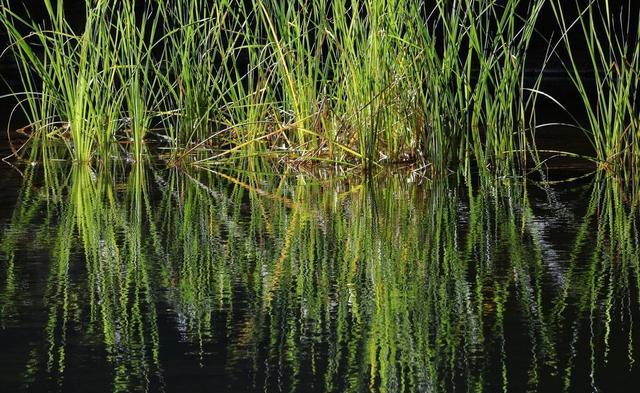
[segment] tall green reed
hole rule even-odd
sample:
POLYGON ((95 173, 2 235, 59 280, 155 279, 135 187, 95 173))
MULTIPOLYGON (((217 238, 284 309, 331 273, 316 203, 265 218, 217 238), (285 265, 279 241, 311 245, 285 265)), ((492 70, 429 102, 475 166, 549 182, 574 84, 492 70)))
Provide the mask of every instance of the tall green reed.
POLYGON ((22 18, 12 11, 8 3, 2 3, 2 23, 8 30, 14 52, 19 63, 22 80, 26 88, 26 101, 21 104, 26 106, 32 132, 48 138, 57 137, 67 145, 73 158, 81 162, 89 162, 97 149, 106 150, 111 144, 121 96, 111 88, 115 83, 115 71, 113 67, 113 49, 110 42, 107 18, 109 7, 107 2, 87 1, 84 27, 80 33, 76 33, 66 20, 63 2, 53 3, 48 0, 44 2, 48 18, 44 25, 22 18), (27 35, 21 35, 24 28, 31 30, 27 35))
POLYGON ((581 98, 587 117, 587 124, 581 126, 594 146, 597 158, 604 168, 612 171, 628 173, 632 178, 637 173, 640 137, 638 98, 638 90, 640 79, 640 23, 634 15, 630 4, 618 12, 609 0, 599 2, 593 1, 582 7, 576 4, 579 14, 576 20, 570 20, 565 13, 561 2, 551 0, 551 5, 562 32, 561 42, 566 49, 565 67, 581 98), (576 36, 586 45, 588 62, 584 65, 579 62, 578 55, 574 49, 576 36))
POLYGON ((524 15, 517 13, 523 2, 509 1, 504 4, 488 1, 468 1, 456 2, 438 1, 432 17, 435 21, 430 25, 414 23, 415 28, 419 29, 418 38, 424 52, 425 64, 417 62, 419 79, 425 81, 425 89, 419 90, 423 127, 423 150, 431 149, 433 157, 431 161, 443 167, 451 165, 452 160, 468 166, 470 156, 480 165, 506 171, 526 162, 533 136, 526 131, 530 126, 526 120, 527 102, 525 98, 525 70, 529 45, 534 34, 537 20, 545 1, 530 2, 524 15))
MULTIPOLYGON (((121 85, 126 115, 123 127, 127 130, 128 138, 134 145, 133 152, 134 159, 139 162, 143 160, 143 143, 150 128, 154 110, 161 95, 156 90, 160 88, 160 83, 154 75, 156 68, 156 63, 153 57, 153 51, 161 14, 149 3, 141 14, 137 12, 135 3, 124 1, 120 6, 116 5, 113 12, 115 16, 113 23, 116 34, 112 44, 116 52, 115 59, 118 72, 118 80, 121 85)), ((162 6, 158 4, 154 7, 162 6)))
POLYGON ((114 155, 113 142, 131 142, 134 159, 141 160, 143 144, 150 128, 159 127, 154 134, 169 145, 173 162, 182 162, 195 154, 198 164, 214 164, 258 156, 278 157, 286 162, 317 161, 354 165, 369 168, 384 163, 413 162, 439 173, 474 161, 482 168, 491 167, 501 171, 525 160, 529 142, 524 120, 523 75, 527 50, 543 0, 532 3, 524 16, 518 15, 519 0, 500 5, 490 1, 436 2, 432 5, 410 0, 383 1, 371 0, 345 1, 247 2, 231 0, 212 4, 199 0, 160 0, 136 10, 131 0, 116 4, 86 0, 86 24, 76 33, 65 18, 63 2, 48 5, 48 19, 44 26, 20 18, 6 3, 2 9, 2 20, 13 41, 12 49, 21 65, 31 123, 46 137, 64 135, 73 157, 81 161, 114 155), (36 44, 43 47, 44 57, 37 53, 36 44), (32 32, 23 36, 24 27, 32 32), (39 77, 43 86, 34 84, 39 77))

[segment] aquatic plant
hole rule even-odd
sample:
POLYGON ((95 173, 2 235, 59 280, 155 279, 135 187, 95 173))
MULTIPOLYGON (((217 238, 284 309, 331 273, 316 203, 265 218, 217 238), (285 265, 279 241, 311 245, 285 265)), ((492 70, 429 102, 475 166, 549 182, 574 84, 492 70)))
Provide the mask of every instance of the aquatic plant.
POLYGON ((22 18, 13 12, 9 6, 3 2, 0 14, 3 24, 8 30, 15 56, 20 66, 21 79, 25 87, 25 98, 19 102, 26 110, 30 123, 27 128, 35 137, 58 138, 68 146, 72 157, 79 162, 89 162, 97 148, 107 149, 113 141, 113 135, 120 108, 121 95, 112 88, 116 84, 113 63, 113 48, 109 41, 110 32, 105 21, 108 9, 108 2, 87 3, 84 28, 80 34, 75 33, 65 18, 63 1, 54 3, 46 0, 44 4, 48 14, 48 24, 44 26, 22 18), (21 32, 23 27, 31 30, 25 36, 21 32))
POLYGON ((44 145, 38 140, 56 138, 65 142, 74 161, 88 162, 95 158, 105 161, 122 150, 137 161, 142 160, 143 145, 151 139, 168 150, 171 163, 183 165, 193 161, 208 166, 249 157, 275 157, 287 162, 316 161, 369 168, 385 163, 405 162, 435 173, 473 165, 506 173, 527 162, 531 142, 525 119, 524 72, 527 50, 544 0, 535 0, 520 17, 521 0, 511 0, 502 5, 489 1, 436 2, 432 5, 410 0, 304 1, 291 2, 241 1, 159 0, 137 8, 131 0, 115 3, 86 0, 84 25, 77 29, 71 26, 64 12, 64 2, 45 2, 48 18, 41 24, 20 17, 7 2, 2 2, 1 21, 10 34, 10 50, 18 61, 25 90, 20 106, 28 112, 35 149, 44 145))
POLYGON ((579 17, 575 20, 570 20, 565 14, 564 3, 555 0, 550 2, 561 29, 562 35, 560 42, 566 49, 562 58, 568 74, 578 92, 586 113, 587 124, 577 124, 586 134, 593 145, 600 166, 616 173, 627 173, 631 177, 637 176, 640 140, 640 110, 638 103, 640 76, 640 21, 634 16, 630 5, 617 12, 610 0, 592 1, 582 7, 578 7, 579 17), (588 56, 586 67, 578 62, 574 40, 577 36, 577 41, 585 43, 588 56))

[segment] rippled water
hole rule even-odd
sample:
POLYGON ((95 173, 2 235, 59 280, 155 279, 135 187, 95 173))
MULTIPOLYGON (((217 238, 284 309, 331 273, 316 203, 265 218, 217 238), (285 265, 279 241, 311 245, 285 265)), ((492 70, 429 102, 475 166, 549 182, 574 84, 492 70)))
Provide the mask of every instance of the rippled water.
POLYGON ((0 183, 0 384, 2 391, 129 392, 277 392, 612 391, 639 377, 640 272, 637 198, 611 179, 587 180, 550 188, 531 183, 482 181, 472 186, 441 180, 419 184, 407 182, 406 177, 385 174, 366 180, 325 180, 308 176, 257 176, 227 172, 185 172, 140 166, 94 170, 79 165, 28 168, 23 178, 9 168, 0 183))

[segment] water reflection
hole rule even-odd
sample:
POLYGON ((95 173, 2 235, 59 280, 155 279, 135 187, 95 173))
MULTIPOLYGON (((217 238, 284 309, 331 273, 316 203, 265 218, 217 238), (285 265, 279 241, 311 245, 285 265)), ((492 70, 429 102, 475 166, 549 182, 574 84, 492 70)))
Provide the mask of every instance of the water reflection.
POLYGON ((9 349, 0 354, 0 364, 14 364, 0 378, 10 390, 83 391, 89 383, 99 391, 342 391, 346 392, 487 391, 580 391, 611 388, 618 380, 639 375, 636 360, 640 287, 637 200, 609 178, 600 180, 567 195, 525 184, 483 181, 481 186, 454 186, 443 181, 416 186, 401 176, 385 175, 368 181, 326 180, 302 176, 274 177, 233 173, 185 172, 137 165, 127 168, 49 167, 29 170, 10 223, 3 230, 0 261, 0 342, 9 349))

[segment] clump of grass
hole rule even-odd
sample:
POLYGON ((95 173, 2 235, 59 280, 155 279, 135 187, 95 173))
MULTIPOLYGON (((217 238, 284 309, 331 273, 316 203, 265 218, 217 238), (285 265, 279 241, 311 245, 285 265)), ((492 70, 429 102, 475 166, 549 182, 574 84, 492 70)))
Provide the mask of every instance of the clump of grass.
POLYGON ((115 3, 85 0, 86 22, 78 33, 67 22, 62 1, 45 1, 49 17, 43 26, 21 18, 2 0, 2 22, 11 35, 11 47, 20 64, 27 97, 23 104, 40 139, 56 137, 66 142, 74 160, 88 162, 96 158, 107 159, 119 152, 113 146, 123 146, 125 154, 141 161, 151 128, 169 150, 172 163, 194 161, 199 165, 214 165, 257 157, 276 157, 286 162, 315 161, 352 165, 367 169, 386 163, 408 163, 438 173, 474 165, 498 172, 511 172, 526 163, 533 137, 527 133, 524 73, 529 45, 544 0, 531 1, 522 16, 523 1, 435 1, 432 6, 416 0, 302 0, 287 2, 226 0, 212 4, 203 0, 160 0, 138 9, 132 0, 115 3))
POLYGON ((195 0, 190 2, 180 1, 161 1, 158 10, 162 15, 163 29, 168 32, 161 42, 163 51, 158 67, 158 79, 165 98, 160 104, 165 118, 165 132, 173 148, 186 147, 205 138, 210 126, 215 126, 210 122, 217 116, 217 110, 222 100, 219 65, 222 60, 221 32, 224 26, 222 12, 220 4, 208 5, 206 1, 195 0))
POLYGON ((424 81, 424 88, 416 89, 420 96, 419 109, 422 115, 421 145, 427 156, 442 168, 450 166, 452 161, 468 164, 470 156, 481 166, 504 170, 516 164, 525 162, 528 145, 525 114, 527 109, 524 94, 524 75, 528 49, 539 14, 545 1, 530 2, 525 16, 519 16, 518 11, 521 1, 508 1, 501 4, 490 1, 463 1, 459 2, 437 1, 435 10, 430 17, 435 21, 430 24, 421 24, 416 20, 412 25, 418 29, 417 37, 424 60, 412 63, 419 69, 415 72, 418 80, 424 81))
POLYGON ((242 14, 257 25, 243 37, 250 47, 263 49, 267 54, 253 57, 249 69, 258 69, 257 78, 270 87, 270 99, 261 101, 265 115, 263 120, 272 121, 276 144, 297 158, 322 157, 340 161, 353 161, 366 167, 385 162, 419 161, 440 171, 468 161, 471 155, 484 167, 523 159, 508 152, 525 152, 523 76, 526 53, 543 0, 533 3, 525 19, 517 15, 518 1, 511 1, 504 7, 488 2, 437 2, 431 15, 424 4, 407 0, 385 2, 371 1, 318 1, 275 4, 258 1, 242 14))
POLYGON ((3 1, 0 16, 2 23, 8 30, 12 49, 17 60, 25 92, 19 93, 25 97, 20 103, 30 122, 28 128, 36 135, 35 139, 61 140, 69 147, 70 156, 77 162, 91 162, 94 158, 107 159, 114 155, 114 142, 131 143, 133 156, 140 161, 142 154, 142 144, 151 121, 151 105, 155 105, 156 97, 153 93, 156 84, 151 53, 159 17, 151 15, 151 8, 147 7, 143 15, 138 15, 133 2, 114 3, 86 0, 84 22, 81 32, 76 32, 66 19, 63 1, 53 2, 45 0, 46 21, 38 23, 22 18, 3 1))
POLYGON ((550 2, 563 34, 561 40, 566 50, 566 59, 564 63, 569 75, 579 94, 586 112, 587 124, 579 125, 585 131, 594 147, 597 158, 605 168, 618 172, 630 170, 636 173, 640 157, 640 108, 638 104, 638 94, 640 79, 640 21, 634 19, 630 5, 618 14, 608 0, 597 2, 592 0, 587 6, 579 7, 579 17, 573 21, 568 19, 563 10, 563 3, 554 0, 550 2), (588 63, 582 66, 576 58, 573 38, 575 33, 583 39, 587 49, 588 63))
POLYGON ((124 1, 113 11, 114 19, 113 23, 116 34, 112 43, 115 54, 118 80, 121 85, 125 113, 124 122, 129 138, 133 143, 133 155, 136 161, 142 161, 143 142, 151 124, 152 116, 151 112, 159 99, 160 94, 155 91, 160 87, 158 78, 153 75, 157 65, 152 55, 160 17, 158 11, 154 14, 150 5, 145 8, 140 16, 136 10, 135 3, 124 1))
POLYGON ((47 138, 55 137, 62 140, 68 145, 72 157, 77 161, 89 162, 96 149, 105 149, 112 141, 112 132, 121 99, 120 95, 111 88, 115 83, 115 73, 112 66, 114 60, 108 31, 104 21, 107 14, 107 2, 87 3, 83 32, 79 34, 74 32, 65 17, 63 3, 44 0, 48 18, 47 24, 40 24, 20 18, 4 0, 0 13, 3 25, 7 28, 14 52, 18 61, 25 90, 25 99, 22 103, 29 118, 31 131, 47 138), (26 36, 20 32, 25 28, 31 30, 26 36))

